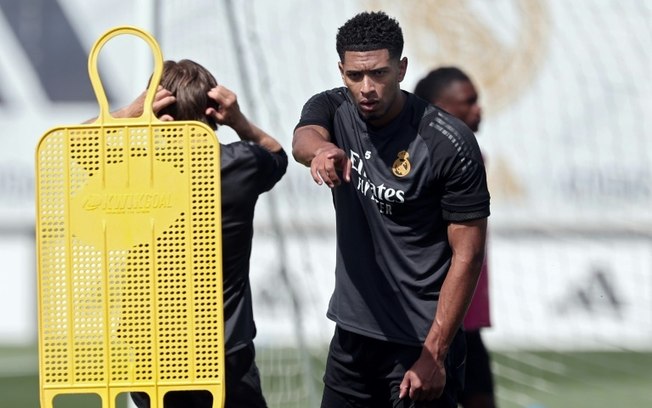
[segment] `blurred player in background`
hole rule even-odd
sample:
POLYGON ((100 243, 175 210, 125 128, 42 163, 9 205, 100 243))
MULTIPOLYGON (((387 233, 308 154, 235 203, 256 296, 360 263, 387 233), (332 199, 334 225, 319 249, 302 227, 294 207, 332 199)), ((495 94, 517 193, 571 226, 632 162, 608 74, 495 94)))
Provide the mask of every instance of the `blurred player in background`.
MULTIPOLYGON (((256 331, 253 314, 249 274, 255 205, 260 195, 269 190, 281 179, 287 168, 287 156, 279 142, 249 121, 240 110, 236 95, 232 91, 217 83, 213 76, 202 66, 190 60, 165 61, 159 89, 153 101, 153 110, 161 120, 197 120, 205 123, 215 130, 218 125, 230 126, 242 141, 220 145, 221 177, 223 286, 226 345, 225 389, 226 408, 263 408, 267 406, 262 393, 259 372, 255 362, 255 351, 253 341, 256 331)), ((212 408, 212 398, 210 393, 202 391, 182 391, 166 393, 164 408, 212 408)), ((113 113, 114 117, 139 117, 143 112, 144 92, 130 105, 113 113)), ((149 408, 149 397, 143 393, 132 393, 132 398, 139 408, 149 408)))
MULTIPOLYGON (((494 384, 492 375, 490 358, 482 340, 480 332, 482 328, 491 326, 489 296, 487 258, 485 257, 477 287, 463 323, 467 344, 467 356, 464 388, 460 395, 459 401, 464 408, 495 408, 494 384)), ((478 132, 481 119, 481 108, 479 104, 477 90, 469 76, 457 67, 440 67, 432 71, 417 83, 414 94, 432 103, 464 121, 471 130, 478 132)))
POLYGON ((403 37, 399 23, 382 12, 357 14, 338 29, 336 40, 340 71, 345 87, 325 91, 310 98, 304 107, 293 138, 293 155, 297 161, 309 167, 313 181, 331 187, 336 216, 337 251, 335 287, 327 315, 337 323, 327 359, 321 408, 457 407, 457 392, 461 388, 465 346, 461 325, 476 285, 484 256, 486 222, 489 215, 489 198, 483 161, 473 132, 461 121, 399 87, 407 69, 407 58, 402 57, 403 37))

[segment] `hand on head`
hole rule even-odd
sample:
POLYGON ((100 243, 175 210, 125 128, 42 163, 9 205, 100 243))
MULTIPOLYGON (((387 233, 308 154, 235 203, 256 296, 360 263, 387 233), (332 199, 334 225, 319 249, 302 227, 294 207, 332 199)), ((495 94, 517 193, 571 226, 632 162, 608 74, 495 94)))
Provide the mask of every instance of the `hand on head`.
MULTIPOLYGON (((212 117, 218 124, 232 127, 236 127, 246 121, 246 119, 240 110, 236 94, 231 91, 222 85, 218 85, 210 90, 208 93, 209 98, 216 102, 217 108, 213 107, 206 107, 205 115, 212 117)), ((158 113, 162 110, 176 102, 176 97, 168 90, 159 86, 155 95, 152 106, 154 114, 158 116, 158 113)), ((147 91, 143 91, 131 104, 124 108, 119 113, 120 117, 137 117, 143 114, 143 107, 147 91)), ((168 114, 163 114, 158 118, 163 121, 172 121, 177 119, 168 114)))
POLYGON ((217 108, 213 107, 208 107, 205 112, 206 115, 213 118, 217 124, 224 125, 237 129, 243 125, 246 121, 246 119, 242 113, 239 106, 236 94, 227 88, 221 85, 217 85, 208 92, 208 96, 217 104, 217 108))
MULTIPOLYGON (((168 90, 159 86, 155 95, 152 107, 156 116, 158 112, 176 102, 175 96, 168 90)), ((169 115, 165 115, 165 114, 158 118, 163 121, 171 121, 175 119, 169 115)))

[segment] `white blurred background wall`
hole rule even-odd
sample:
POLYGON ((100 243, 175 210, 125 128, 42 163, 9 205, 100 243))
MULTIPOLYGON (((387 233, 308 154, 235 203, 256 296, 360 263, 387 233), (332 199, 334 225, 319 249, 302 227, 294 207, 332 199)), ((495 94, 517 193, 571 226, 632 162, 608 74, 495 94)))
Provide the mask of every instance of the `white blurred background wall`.
MULTIPOLYGON (((485 117, 477 136, 487 158, 492 204, 489 250, 493 327, 486 331, 486 340, 493 349, 545 348, 550 349, 648 349, 652 348, 652 39, 652 2, 645 0, 491 0, 321 1, 113 0, 0 0, 0 295, 0 344, 36 343, 36 250, 34 240, 34 151, 40 136, 53 126, 78 123, 97 114, 97 105, 87 75, 86 60, 93 42, 110 27, 135 24, 156 35, 165 59, 191 58, 209 68, 223 84, 238 93, 243 110, 262 127, 277 136, 289 153, 293 128, 304 102, 314 93, 341 85, 334 43, 337 28, 358 11, 382 8, 400 21, 404 31, 409 68, 402 88, 412 91, 418 79, 439 64, 456 65, 470 73, 480 91, 485 117)), ((291 161, 286 177, 273 191, 262 198, 257 212, 252 271, 259 344, 326 344, 333 328, 324 315, 332 287, 335 249, 332 206, 329 190, 315 186, 305 168, 291 161)), ((143 90, 151 69, 151 55, 146 45, 129 38, 109 42, 100 56, 100 71, 113 108, 127 103, 143 90)), ((219 136, 225 143, 236 139, 232 131, 220 129, 219 136)))

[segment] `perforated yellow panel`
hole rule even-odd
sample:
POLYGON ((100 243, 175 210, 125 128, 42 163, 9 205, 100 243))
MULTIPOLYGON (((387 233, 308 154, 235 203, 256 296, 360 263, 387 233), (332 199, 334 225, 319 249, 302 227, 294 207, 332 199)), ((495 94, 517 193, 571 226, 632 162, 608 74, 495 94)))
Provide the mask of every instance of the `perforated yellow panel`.
POLYGON ((131 27, 120 27, 105 34, 95 45, 88 67, 94 66, 97 50, 110 38, 119 34, 134 34, 146 39, 159 54, 151 87, 145 101, 150 110, 137 119, 114 119, 110 117, 103 90, 97 88, 98 79, 91 76, 101 109, 97 123, 55 128, 44 135, 37 148, 39 343, 41 405, 49 408, 56 394, 96 392, 105 406, 113 407, 118 393, 132 391, 148 392, 153 407, 161 407, 166 391, 203 389, 213 392, 215 408, 224 405, 224 332, 222 310, 222 284, 219 144, 212 129, 198 122, 159 122, 151 112, 151 101, 161 73, 162 58, 154 40, 145 33, 131 27))

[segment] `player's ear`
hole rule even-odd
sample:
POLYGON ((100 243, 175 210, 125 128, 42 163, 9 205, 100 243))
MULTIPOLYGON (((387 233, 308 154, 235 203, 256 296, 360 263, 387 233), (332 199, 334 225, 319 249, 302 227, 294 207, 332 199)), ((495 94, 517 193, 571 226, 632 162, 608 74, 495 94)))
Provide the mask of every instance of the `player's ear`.
POLYGON ((344 81, 344 70, 343 65, 341 61, 338 61, 338 68, 340 72, 342 80, 344 81))
POLYGON ((399 71, 398 82, 402 82, 405 76, 407 69, 408 64, 408 60, 407 57, 403 57, 399 62, 399 71))

